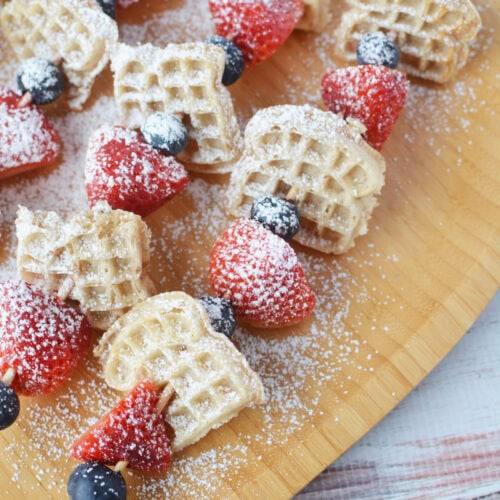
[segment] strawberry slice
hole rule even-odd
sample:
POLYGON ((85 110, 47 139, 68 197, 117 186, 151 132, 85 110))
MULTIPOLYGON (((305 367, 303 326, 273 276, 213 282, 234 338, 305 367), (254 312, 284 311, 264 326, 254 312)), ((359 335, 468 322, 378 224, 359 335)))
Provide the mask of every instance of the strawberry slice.
POLYGON ((116 464, 121 461, 127 461, 130 468, 145 472, 160 472, 169 467, 172 455, 166 422, 157 409, 157 405, 160 399, 160 393, 151 381, 145 380, 134 387, 130 393, 121 400, 116 406, 85 433, 74 445, 71 452, 72 456, 83 461, 95 461, 106 464, 116 464))
POLYGON ((73 307, 62 302, 54 294, 21 281, 8 281, 0 285, 0 374, 4 375, 10 367, 17 371, 12 386, 17 394, 31 396, 47 393, 53 391, 63 384, 83 357, 90 343, 91 329, 85 317, 73 307))
POLYGON ((16 175, 22 172, 42 167, 51 164, 58 156, 60 152, 60 138, 50 122, 38 106, 32 104, 18 108, 21 97, 11 90, 0 86, 0 178, 16 175))
POLYGON ((91 206, 101 200, 107 201, 112 208, 127 210, 142 216, 147 215, 157 209, 183 189, 188 181, 188 175, 183 166, 172 157, 166 156, 147 144, 139 132, 119 127, 103 125, 90 138, 85 168, 85 175, 87 195, 91 206))
POLYGON ((378 65, 363 65, 335 70, 325 75, 322 82, 322 93, 323 101, 330 111, 341 114, 345 117, 355 117, 366 126, 365 139, 373 148, 380 151, 388 136, 404 105, 409 88, 409 82, 405 75, 397 70, 378 65))
POLYGON ((268 58, 286 41, 303 15, 304 9, 304 4, 302 0, 209 0, 209 6, 213 17, 217 34, 233 41, 243 53, 248 67, 252 66, 268 58))
POLYGON ((303 270, 292 247, 281 238, 273 234, 256 221, 242 218, 235 221, 216 243, 212 251, 210 261, 210 279, 216 294, 231 302, 235 312, 241 320, 256 326, 268 328, 276 328, 288 326, 298 323, 311 314, 315 306, 315 297, 305 278, 303 270))

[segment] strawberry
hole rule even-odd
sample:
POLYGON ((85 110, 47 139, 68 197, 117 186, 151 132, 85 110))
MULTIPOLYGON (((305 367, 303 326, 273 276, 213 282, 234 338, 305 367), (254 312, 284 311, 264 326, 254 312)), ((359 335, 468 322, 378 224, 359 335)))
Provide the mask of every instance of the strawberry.
POLYGON ((215 292, 232 303, 235 312, 240 319, 255 326, 270 328, 278 328, 296 324, 311 314, 315 306, 315 297, 305 278, 303 270, 292 247, 285 241, 272 233, 256 221, 242 218, 235 221, 216 243, 212 251, 210 261, 210 279, 215 292))
POLYGON ((304 4, 302 0, 209 0, 209 5, 214 21, 217 34, 233 41, 243 53, 248 67, 252 66, 264 60, 273 54, 288 38, 303 15, 304 9, 304 4))
POLYGON ((86 190, 91 207, 99 200, 106 200, 112 208, 128 210, 142 216, 147 215, 157 209, 184 188, 188 181, 188 176, 183 166, 172 157, 166 156, 147 144, 139 132, 119 127, 103 125, 90 138, 85 168, 86 190))
POLYGON ((365 139, 373 148, 380 151, 388 136, 403 107, 409 88, 409 82, 405 75, 397 70, 379 65, 363 65, 335 70, 325 75, 322 82, 322 96, 325 104, 333 113, 340 113, 347 117, 353 117, 358 119, 366 126, 365 139))
POLYGON ((0 178, 8 177, 19 173, 48 165, 55 161, 60 152, 60 138, 50 122, 37 105, 31 104, 18 108, 21 97, 13 91, 6 88, 0 87, 0 178))
POLYGON ((74 445, 71 452, 72 456, 83 461, 95 461, 106 464, 115 464, 121 461, 127 461, 130 468, 145 472, 160 472, 169 467, 172 455, 167 425, 164 419, 157 409, 157 405, 160 399, 160 394, 151 381, 145 380, 140 383, 111 410, 84 434, 74 445))
POLYGON ((60 301, 55 294, 35 287, 23 281, 8 281, 0 285, 0 374, 5 374, 10 367, 17 372, 11 387, 19 394, 32 396, 51 392, 63 384, 83 357, 90 343, 91 329, 85 317, 73 307, 60 301))

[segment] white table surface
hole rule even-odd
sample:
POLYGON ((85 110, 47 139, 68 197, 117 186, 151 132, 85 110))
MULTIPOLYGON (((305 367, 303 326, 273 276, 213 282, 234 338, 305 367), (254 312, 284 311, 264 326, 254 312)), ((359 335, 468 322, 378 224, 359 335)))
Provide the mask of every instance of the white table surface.
POLYGON ((295 500, 346 499, 473 499, 477 498, 500 499, 500 291, 461 341, 427 378, 393 411, 377 426, 303 490, 295 500))

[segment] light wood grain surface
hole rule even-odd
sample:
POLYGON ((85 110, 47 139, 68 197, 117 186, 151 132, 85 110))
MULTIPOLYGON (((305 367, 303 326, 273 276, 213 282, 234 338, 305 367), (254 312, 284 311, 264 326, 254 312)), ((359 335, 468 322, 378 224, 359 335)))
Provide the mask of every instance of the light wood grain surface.
MULTIPOLYGON (((328 257, 294 245, 319 300, 315 317, 294 328, 275 332, 261 332, 240 326, 234 340, 263 378, 268 402, 246 412, 180 454, 167 474, 154 476, 126 473, 131 498, 287 498, 299 491, 374 426, 408 394, 456 344, 493 296, 500 281, 499 248, 498 115, 498 73, 500 61, 499 3, 495 0, 482 0, 478 3, 485 26, 473 47, 471 60, 457 80, 443 87, 414 80, 408 102, 383 152, 388 164, 387 181, 369 233, 345 257, 328 257)), ((0 481, 3 497, 11 499, 63 498, 67 478, 76 461, 68 460, 67 451, 76 438, 117 401, 118 395, 106 387, 91 354, 65 388, 45 398, 23 399, 19 423, 0 434, 0 481)), ((51 168, 1 183, 0 210, 3 216, 0 261, 0 278, 15 276, 15 235, 13 229, 16 207, 20 203, 34 209, 52 209, 67 214, 86 208, 82 169, 88 137, 103 122, 116 123, 110 72, 102 74, 89 102, 81 113, 70 113, 63 102, 47 110, 60 131, 65 145, 61 162, 51 168)), ((180 289, 196 296, 208 293, 208 251, 230 220, 224 213, 226 180, 195 176, 187 190, 146 220, 153 232, 152 273, 161 290, 180 289)), ((258 108, 283 103, 321 105, 319 83, 324 73, 344 63, 334 58, 334 31, 343 4, 338 2, 336 15, 327 31, 319 35, 296 32, 271 59, 245 73, 231 91, 242 127, 258 108)), ((152 42, 158 44, 202 39, 213 30, 206 3, 196 0, 142 1, 119 18, 122 40, 132 43, 152 42)), ((0 38, 1 84, 11 81, 16 65, 6 44, 0 38)))
POLYGON ((486 309, 461 341, 427 378, 394 410, 378 425, 299 494, 296 500, 315 500, 363 498, 370 499, 389 499, 500 498, 500 293, 497 293, 486 309))

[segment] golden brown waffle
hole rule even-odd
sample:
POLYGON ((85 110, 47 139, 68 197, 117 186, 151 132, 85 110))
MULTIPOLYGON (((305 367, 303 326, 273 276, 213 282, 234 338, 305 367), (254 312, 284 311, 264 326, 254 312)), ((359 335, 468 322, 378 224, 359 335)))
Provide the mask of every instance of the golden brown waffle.
POLYGON ((319 32, 322 31, 331 19, 331 11, 330 7, 332 0, 304 0, 304 14, 297 26, 298 29, 310 31, 315 31, 319 32))
POLYGON ((251 205, 254 199, 264 194, 284 197, 292 194, 297 204, 301 219, 301 229, 295 237, 301 244, 327 253, 343 253, 353 246, 355 238, 367 232, 367 223, 377 202, 376 198, 384 184, 385 163, 383 157, 361 138, 364 128, 359 121, 344 121, 340 116, 308 106, 283 105, 260 110, 249 122, 245 132, 245 146, 243 155, 233 170, 228 193, 229 211, 236 216, 249 215, 251 205))
POLYGON ((159 110, 185 115, 184 119, 189 135, 188 147, 179 155, 179 159, 188 162, 187 169, 209 173, 220 173, 229 171, 228 163, 239 156, 242 145, 241 134, 229 92, 221 83, 225 62, 225 56, 222 49, 213 45, 201 43, 188 43, 186 44, 170 44, 165 48, 158 48, 148 44, 135 47, 120 44, 112 56, 112 68, 114 72, 114 91, 123 124, 133 128, 140 127, 148 115, 159 110))
POLYGON ((202 306, 196 300, 182 292, 170 292, 155 296, 137 305, 119 320, 104 334, 94 352, 103 365, 105 380, 111 387, 121 391, 129 391, 144 378, 150 378, 160 387, 169 382, 175 390, 174 400, 166 410, 166 419, 175 431, 173 450, 179 450, 199 440, 211 430, 222 425, 235 416, 247 405, 262 403, 264 399, 264 390, 260 378, 249 366, 245 358, 224 335, 214 331, 202 306))
POLYGON ((99 202, 93 210, 77 214, 67 222, 54 212, 32 211, 20 206, 16 222, 18 239, 17 266, 22 279, 59 291, 62 285, 69 286, 69 298, 77 301, 93 327, 105 330, 119 317, 137 303, 156 293, 148 274, 150 232, 140 216, 121 210, 113 210, 104 202, 99 202))
POLYGON ((400 68, 410 74, 440 83, 450 80, 465 65, 469 51, 468 44, 476 35, 481 23, 479 15, 473 4, 468 0, 372 0, 368 1, 356 0, 349 0, 351 9, 344 13, 337 37, 338 41, 337 48, 339 55, 350 61, 356 61, 356 48, 362 36, 369 32, 382 31, 397 43, 401 52, 400 68))
POLYGON ((102 71, 109 61, 109 47, 118 41, 118 29, 115 21, 105 14, 95 0, 12 0, 1 10, 0 21, 3 34, 21 60, 35 56, 54 60, 58 58, 63 58, 62 66, 70 84, 70 106, 74 109, 80 109, 87 99, 96 76, 102 71))

